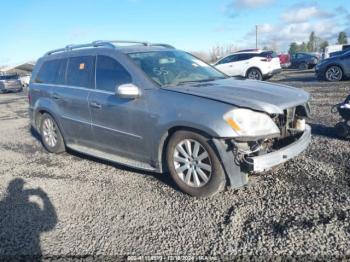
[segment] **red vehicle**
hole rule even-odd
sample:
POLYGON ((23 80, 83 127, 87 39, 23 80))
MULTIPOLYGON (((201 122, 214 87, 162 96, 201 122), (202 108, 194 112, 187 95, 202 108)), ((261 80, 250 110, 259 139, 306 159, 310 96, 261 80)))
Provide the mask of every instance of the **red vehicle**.
POLYGON ((289 54, 279 54, 278 56, 280 60, 281 67, 283 68, 287 68, 291 65, 290 56, 289 54))

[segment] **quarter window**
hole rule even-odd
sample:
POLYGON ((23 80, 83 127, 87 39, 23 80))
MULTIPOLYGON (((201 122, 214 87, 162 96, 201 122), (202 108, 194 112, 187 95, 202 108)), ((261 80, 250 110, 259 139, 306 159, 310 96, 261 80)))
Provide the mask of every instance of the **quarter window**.
POLYGON ((53 60, 45 62, 43 64, 35 80, 36 83, 55 84, 64 84, 65 80, 65 72, 67 63, 67 59, 56 59, 58 60, 53 60))
POLYGON ((110 57, 106 56, 97 56, 96 79, 96 88, 102 90, 114 92, 116 87, 122 84, 131 83, 132 79, 130 75, 122 65, 114 59, 110 57))
POLYGON ((93 56, 82 56, 78 57, 72 57, 70 58, 68 63, 67 78, 67 85, 74 86, 89 88, 94 88, 94 65, 95 57, 93 56))

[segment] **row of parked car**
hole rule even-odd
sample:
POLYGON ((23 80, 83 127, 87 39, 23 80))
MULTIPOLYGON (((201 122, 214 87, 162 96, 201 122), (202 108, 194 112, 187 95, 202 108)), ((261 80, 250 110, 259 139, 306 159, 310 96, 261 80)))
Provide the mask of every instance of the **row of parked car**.
POLYGON ((288 54, 282 55, 278 55, 273 51, 267 51, 256 49, 249 49, 245 50, 242 50, 229 55, 219 60, 215 63, 213 65, 226 74, 231 76, 242 77, 257 80, 265 80, 282 71, 282 68, 294 68, 302 70, 310 69, 314 68, 320 59, 316 54, 306 53, 296 53, 291 56, 288 54))
POLYGON ((266 51, 254 49, 249 49, 236 52, 225 57, 213 64, 216 68, 230 76, 241 77, 257 80, 265 80, 282 71, 282 68, 292 68, 302 70, 312 69, 315 68, 316 77, 321 80, 334 81, 339 81, 350 77, 350 50, 346 49, 332 53, 328 58, 322 59, 318 54, 312 53, 298 53, 291 55, 278 55, 272 51, 266 51))

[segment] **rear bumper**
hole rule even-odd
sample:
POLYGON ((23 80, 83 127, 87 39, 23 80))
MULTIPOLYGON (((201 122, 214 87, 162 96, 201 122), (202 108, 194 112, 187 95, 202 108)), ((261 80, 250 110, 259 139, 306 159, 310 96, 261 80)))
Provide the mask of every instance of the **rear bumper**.
POLYGON ((19 92, 23 90, 23 89, 22 85, 4 85, 0 86, 0 91, 5 92, 19 92))
POLYGON ((250 157, 247 159, 248 171, 260 172, 268 170, 275 166, 276 166, 285 162, 292 158, 296 157, 298 155, 302 152, 307 148, 311 141, 311 127, 308 125, 306 125, 306 128, 302 136, 298 140, 287 146, 277 151, 260 156, 250 157))
POLYGON ((272 76, 278 74, 282 72, 282 68, 277 68, 279 69, 275 69, 271 71, 264 75, 264 77, 267 76, 272 76))

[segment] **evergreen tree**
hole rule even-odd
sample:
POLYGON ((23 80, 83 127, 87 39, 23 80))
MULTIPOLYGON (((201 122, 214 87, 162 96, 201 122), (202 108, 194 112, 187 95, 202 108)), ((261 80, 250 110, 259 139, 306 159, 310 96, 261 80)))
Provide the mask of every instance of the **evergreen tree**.
POLYGON ((339 33, 338 38, 338 44, 343 44, 341 45, 346 44, 348 43, 348 42, 346 33, 343 31, 339 33))

